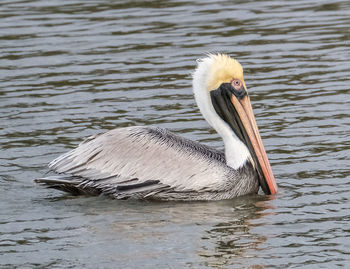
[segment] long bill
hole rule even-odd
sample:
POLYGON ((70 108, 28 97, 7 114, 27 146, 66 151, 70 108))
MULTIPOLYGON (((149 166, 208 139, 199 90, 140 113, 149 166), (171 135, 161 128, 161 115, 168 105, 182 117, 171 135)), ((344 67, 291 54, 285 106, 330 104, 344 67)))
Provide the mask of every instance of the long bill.
POLYGON ((249 138, 256 156, 258 164, 261 168, 264 178, 269 190, 270 194, 274 194, 277 193, 277 185, 269 162, 265 151, 259 131, 256 122, 255 118, 250 101, 249 95, 245 95, 240 101, 232 94, 231 101, 235 108, 249 138))

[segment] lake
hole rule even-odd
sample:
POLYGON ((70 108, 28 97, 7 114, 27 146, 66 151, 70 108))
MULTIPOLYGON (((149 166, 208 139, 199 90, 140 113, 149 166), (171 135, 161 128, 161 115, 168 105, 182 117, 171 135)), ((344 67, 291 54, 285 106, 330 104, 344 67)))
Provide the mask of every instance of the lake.
POLYGON ((350 3, 344 0, 302 1, 113 1, 52 0, 22 1, 3 0, 0 4, 0 268, 290 268, 345 268, 350 261, 350 3), (61 154, 75 147, 87 136, 119 127, 139 125, 158 125, 189 138, 223 150, 222 140, 202 117, 194 101, 191 86, 191 75, 198 60, 209 52, 224 52, 239 60, 245 71, 245 79, 261 134, 279 187, 279 192, 276 196, 254 195, 216 202, 165 202, 119 201, 101 197, 77 197, 34 184, 33 179, 48 172, 47 164, 61 154))

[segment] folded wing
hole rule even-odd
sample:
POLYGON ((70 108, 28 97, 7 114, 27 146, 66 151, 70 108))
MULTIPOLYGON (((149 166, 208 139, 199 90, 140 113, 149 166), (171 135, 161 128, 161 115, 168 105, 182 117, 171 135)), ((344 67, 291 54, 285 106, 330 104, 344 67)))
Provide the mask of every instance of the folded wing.
POLYGON ((108 132, 90 137, 83 142, 75 149, 60 156, 49 164, 50 169, 62 175, 58 176, 36 180, 55 188, 77 193, 103 193, 111 195, 117 198, 156 198, 183 199, 182 196, 192 198, 191 192, 195 196, 200 198, 201 194, 214 193, 220 193, 224 191, 231 185, 237 171, 229 167, 225 163, 224 153, 193 141, 185 139, 172 133, 165 129, 156 127, 131 127, 114 129, 108 132))

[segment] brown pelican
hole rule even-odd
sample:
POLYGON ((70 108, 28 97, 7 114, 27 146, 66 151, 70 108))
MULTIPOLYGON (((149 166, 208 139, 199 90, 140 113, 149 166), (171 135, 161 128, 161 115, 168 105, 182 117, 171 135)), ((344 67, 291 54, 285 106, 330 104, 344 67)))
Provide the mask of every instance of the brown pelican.
POLYGON ((200 110, 206 120, 219 134, 223 140, 225 148, 225 153, 190 140, 181 137, 165 129, 151 126, 136 126, 116 129, 89 137, 76 148, 60 156, 49 164, 50 169, 60 175, 36 179, 35 181, 50 187, 70 192, 74 194, 106 194, 118 199, 134 198, 139 199, 184 200, 212 200, 227 199, 252 193, 257 193, 260 185, 266 194, 273 194, 277 193, 277 187, 256 123, 243 77, 243 70, 239 62, 224 54, 210 55, 198 61, 198 65, 193 75, 193 86, 194 96, 200 110))

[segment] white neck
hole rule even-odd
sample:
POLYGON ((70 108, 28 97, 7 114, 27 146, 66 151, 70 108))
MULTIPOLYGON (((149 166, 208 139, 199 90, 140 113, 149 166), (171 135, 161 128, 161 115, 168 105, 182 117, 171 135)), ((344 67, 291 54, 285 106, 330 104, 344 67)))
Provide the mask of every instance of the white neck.
POLYGON ((209 58, 205 58, 198 63, 198 67, 193 75, 193 88, 195 99, 200 110, 206 120, 218 133, 223 139, 225 147, 225 151, 226 161, 227 165, 235 169, 242 167, 250 156, 248 148, 239 139, 226 122, 221 119, 216 112, 214 108, 210 99, 209 93, 206 88, 207 82, 209 76, 210 68, 212 65, 213 59, 209 58))

